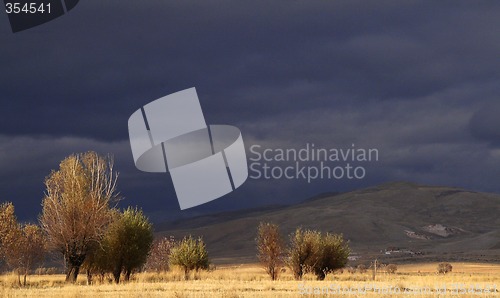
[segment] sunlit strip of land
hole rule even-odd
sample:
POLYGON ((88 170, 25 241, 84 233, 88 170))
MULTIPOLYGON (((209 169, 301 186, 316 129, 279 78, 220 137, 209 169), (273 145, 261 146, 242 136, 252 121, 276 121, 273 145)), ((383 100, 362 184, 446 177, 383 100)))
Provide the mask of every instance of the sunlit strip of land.
POLYGON ((28 287, 18 288, 16 275, 4 275, 0 277, 0 296, 5 297, 166 297, 324 297, 398 297, 411 295, 413 297, 490 297, 500 297, 499 287, 500 283, 500 264, 453 263, 453 272, 445 275, 436 274, 437 263, 419 264, 400 265, 395 275, 379 271, 373 281, 373 272, 369 270, 365 273, 340 273, 328 275, 324 281, 317 281, 313 275, 306 275, 302 281, 295 281, 288 270, 281 275, 278 281, 271 281, 262 268, 257 265, 241 265, 218 267, 214 270, 192 273, 189 280, 184 280, 184 274, 178 270, 162 273, 143 273, 135 274, 131 282, 117 285, 107 281, 87 286, 84 274, 80 276, 76 285, 65 284, 63 275, 33 275, 28 277, 28 287), (339 295, 338 289, 354 289, 361 290, 361 293, 352 292, 339 295), (432 292, 419 293, 417 289, 427 289, 432 292))

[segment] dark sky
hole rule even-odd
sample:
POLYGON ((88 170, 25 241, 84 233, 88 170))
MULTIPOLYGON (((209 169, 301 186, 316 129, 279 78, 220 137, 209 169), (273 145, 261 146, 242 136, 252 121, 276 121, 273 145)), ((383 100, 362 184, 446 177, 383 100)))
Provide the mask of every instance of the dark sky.
POLYGON ((0 201, 13 201, 20 219, 34 219, 41 209, 45 177, 68 154, 90 150, 113 154, 119 175, 118 189, 125 197, 121 205, 139 205, 157 221, 206 212, 273 204, 289 204, 323 192, 349 190, 397 180, 436 185, 450 185, 479 191, 500 192, 500 3, 495 1, 207 1, 111 1, 85 0, 66 15, 48 23, 16 34, 11 33, 6 14, 0 12, 0 201), (380 151, 379 162, 367 164, 367 176, 361 180, 316 180, 311 183, 303 180, 249 180, 239 189, 214 202, 180 213, 170 175, 144 173, 135 169, 128 139, 127 120, 133 112, 150 101, 190 87, 196 87, 207 122, 211 124, 230 124, 240 128, 247 148, 254 144, 272 148, 301 148, 308 142, 324 148, 347 148, 354 143, 357 147, 376 148, 380 151))

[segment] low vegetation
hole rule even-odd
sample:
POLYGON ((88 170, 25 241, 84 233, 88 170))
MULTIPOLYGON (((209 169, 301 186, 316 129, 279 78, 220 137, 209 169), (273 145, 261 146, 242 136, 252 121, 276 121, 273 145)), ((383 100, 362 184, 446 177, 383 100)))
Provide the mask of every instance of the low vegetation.
POLYGON ((156 272, 154 273, 166 272, 170 270, 170 256, 172 249, 175 245, 175 239, 172 237, 162 237, 164 238, 156 239, 153 243, 147 259, 144 269, 147 272, 156 272))
POLYGON ((446 274, 450 272, 452 272, 453 267, 450 263, 442 262, 444 263, 439 263, 437 267, 437 272, 440 274, 446 274))
POLYGON ((279 279, 272 282, 260 265, 255 264, 243 265, 239 264, 223 266, 219 265, 215 271, 201 271, 197 273, 192 272, 189 280, 184 280, 184 272, 179 268, 171 268, 169 272, 155 273, 142 273, 134 274, 129 282, 117 284, 106 280, 102 283, 98 281, 92 286, 87 286, 85 276, 80 276, 75 284, 64 283, 64 275, 56 275, 28 276, 29 287, 18 287, 16 275, 0 275, 0 296, 5 297, 148 297, 299 297, 302 293, 306 297, 419 297, 423 298, 440 297, 497 297, 500 293, 494 286, 500 284, 500 265, 486 264, 453 263, 454 268, 453 272, 445 275, 437 275, 436 271, 437 263, 429 264, 420 264, 398 265, 398 270, 396 274, 379 273, 375 282, 370 272, 364 273, 340 273, 330 274, 322 281, 318 281, 314 273, 305 273, 301 281, 296 281, 289 270, 280 274, 279 279), (338 289, 361 289, 361 295, 350 294, 339 295, 334 292, 338 289), (476 294, 456 294, 463 289, 476 292, 476 294), (401 293, 392 295, 387 293, 389 291, 401 293), (443 286, 448 287, 443 292, 443 286))
POLYGON ((287 261, 288 266, 293 273, 295 279, 300 280, 305 273, 312 272, 315 274, 318 280, 324 280, 327 274, 344 267, 347 263, 350 251, 348 246, 341 235, 328 233, 324 234, 318 231, 310 230, 303 230, 299 227, 290 237, 290 245, 288 250, 287 261))
POLYGON ((385 268, 386 272, 390 274, 394 274, 396 273, 398 268, 396 264, 388 264, 385 268))
MULTIPOLYGON (((265 271, 255 266, 235 266, 209 270, 210 262, 206 245, 203 239, 189 235, 178 241, 172 238, 153 239, 153 227, 141 209, 129 207, 124 210, 117 208, 118 195, 116 188, 117 173, 113 172, 112 158, 100 156, 93 152, 72 155, 62 161, 58 170, 52 171, 45 181, 46 191, 38 224, 17 222, 13 204, 7 202, 0 205, 0 265, 13 273, 0 276, 0 296, 47 297, 103 296, 185 297, 197 296, 250 297, 277 297, 301 294, 320 295, 339 294, 334 289, 373 286, 407 292, 416 286, 432 288, 438 275, 440 282, 474 286, 476 291, 488 289, 494 296, 499 293, 495 287, 499 279, 500 266, 492 267, 492 273, 469 273, 457 270, 450 263, 442 263, 432 265, 432 270, 409 270, 395 264, 386 265, 380 274, 372 276, 363 264, 343 270, 347 263, 350 250, 342 235, 298 228, 289 237, 288 243, 284 240, 276 223, 261 223, 257 229, 256 243, 259 260, 265 271), (65 268, 40 268, 47 256, 56 254, 64 260, 65 268), (78 275, 82 268, 86 273, 86 278, 78 275)), ((418 297, 432 297, 440 293, 436 289, 418 297)), ((379 295, 374 287, 366 297, 379 295)), ((452 288, 446 288, 447 293, 452 293, 452 288)))
POLYGON ((209 262, 208 253, 206 249, 206 245, 201 238, 196 239, 191 236, 187 236, 180 242, 175 244, 171 250, 169 258, 170 260, 170 265, 178 266, 183 269, 185 275, 185 279, 188 279, 191 271, 194 270, 197 272, 201 269, 206 270, 209 268, 209 262))

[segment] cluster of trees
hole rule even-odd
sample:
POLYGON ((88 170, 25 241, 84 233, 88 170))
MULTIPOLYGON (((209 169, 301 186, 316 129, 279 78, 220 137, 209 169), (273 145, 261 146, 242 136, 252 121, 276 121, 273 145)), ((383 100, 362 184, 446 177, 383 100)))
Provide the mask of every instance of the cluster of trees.
POLYGON ((14 205, 9 202, 0 205, 0 258, 7 266, 17 272, 19 285, 26 285, 26 277, 30 271, 37 267, 44 259, 46 243, 43 231, 39 226, 32 224, 19 224, 15 215, 14 205), (21 275, 24 276, 22 284, 21 281, 21 275))
POLYGON ((110 156, 103 157, 93 151, 81 154, 74 154, 61 161, 58 170, 52 171, 45 181, 46 191, 42 203, 42 212, 39 218, 40 225, 32 224, 19 224, 14 213, 14 206, 10 203, 0 204, 0 260, 19 273, 19 284, 22 273, 26 284, 26 275, 44 260, 46 251, 59 252, 64 258, 66 281, 75 283, 81 268, 86 270, 88 283, 91 284, 96 274, 102 281, 106 275, 111 275, 117 284, 122 277, 126 282, 135 271, 145 268, 157 271, 167 271, 171 265, 180 266, 187 276, 191 270, 207 269, 209 264, 205 243, 200 239, 195 239, 190 236, 176 243, 172 238, 164 238, 153 243, 153 226, 140 209, 130 207, 122 211, 116 207, 120 197, 116 190, 117 174, 113 170, 113 160, 110 156))
POLYGON ((61 253, 64 258, 66 270, 66 281, 75 283, 80 270, 84 264, 87 270, 88 282, 92 282, 93 272, 98 272, 102 275, 109 272, 113 273, 114 279, 118 284, 122 272, 128 281, 133 270, 140 268, 144 263, 153 240, 153 233, 152 226, 140 209, 129 208, 121 212, 116 208, 119 196, 116 190, 116 183, 118 175, 113 171, 113 158, 100 156, 94 152, 72 155, 61 161, 58 171, 52 171, 45 181, 46 192, 42 202, 42 213, 39 219, 41 225, 46 234, 48 248, 61 253))
POLYGON ((322 234, 321 232, 313 230, 304 230, 298 227, 295 232, 290 235, 290 241, 287 248, 284 240, 281 236, 278 225, 271 223, 260 223, 258 229, 256 241, 257 242, 258 258, 273 281, 276 280, 284 265, 288 266, 292 272, 295 279, 300 280, 304 274, 310 272, 315 274, 318 280, 323 280, 327 274, 343 267, 347 264, 348 258, 350 251, 347 242, 345 242, 342 235, 329 233, 322 234))
POLYGON ((144 265, 153 241, 153 231, 152 226, 141 210, 129 207, 121 213, 114 211, 111 216, 113 219, 109 225, 106 232, 99 243, 95 243, 95 247, 91 248, 82 266, 86 269, 88 284, 92 283, 93 276, 96 272, 102 281, 107 273, 111 273, 115 282, 119 284, 122 273, 125 281, 128 281, 134 270, 138 270, 144 265))
POLYGON ((208 270, 210 264, 206 245, 201 237, 196 239, 190 235, 190 236, 185 237, 180 241, 175 241, 173 237, 159 239, 155 241, 149 254, 143 270, 150 272, 164 272, 169 271, 172 266, 177 266, 181 268, 185 274, 185 279, 188 279, 191 271, 208 270))

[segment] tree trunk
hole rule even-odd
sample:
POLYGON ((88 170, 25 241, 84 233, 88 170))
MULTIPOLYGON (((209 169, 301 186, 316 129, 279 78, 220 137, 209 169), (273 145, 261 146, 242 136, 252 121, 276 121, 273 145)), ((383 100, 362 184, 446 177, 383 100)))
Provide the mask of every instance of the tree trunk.
POLYGON ((326 274, 324 270, 318 270, 320 269, 316 270, 316 274, 317 280, 324 280, 326 276, 326 274))
POLYGON ((126 269, 125 272, 124 280, 127 282, 131 279, 130 278, 132 270, 130 269, 126 269))
POLYGON ((71 283, 76 283, 80 268, 80 265, 73 265, 67 270, 66 277, 66 282, 71 283))
POLYGON ((91 285, 92 283, 92 273, 89 267, 86 272, 87 278, 87 285, 91 285))
POLYGON ((25 288, 26 285, 27 275, 26 271, 24 275, 23 285, 25 288))
POLYGON ((275 267, 274 266, 270 266, 269 271, 271 277, 271 281, 272 279, 273 281, 277 279, 277 272, 275 267))
POLYGON ((121 268, 115 268, 113 271, 113 275, 115 283, 118 284, 120 282, 121 268))
POLYGON ((80 268, 84 261, 86 256, 85 254, 73 254, 69 255, 65 255, 65 261, 67 269, 66 274, 66 282, 71 283, 76 283, 80 268))

